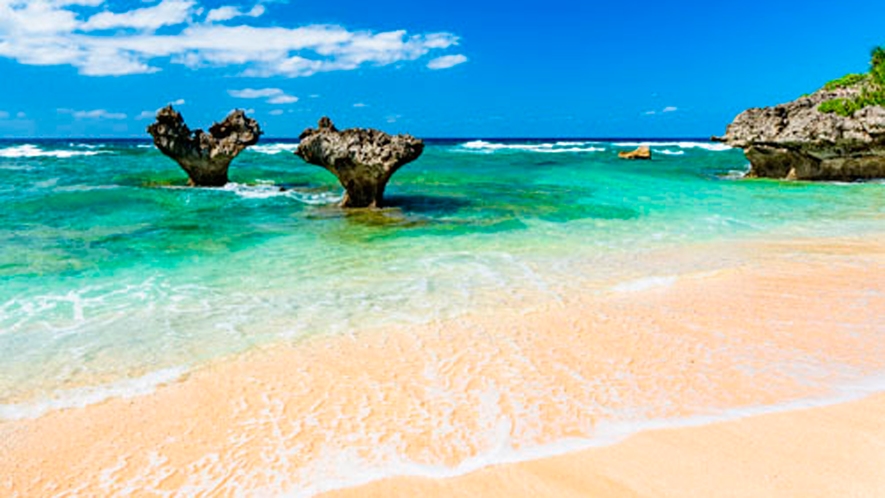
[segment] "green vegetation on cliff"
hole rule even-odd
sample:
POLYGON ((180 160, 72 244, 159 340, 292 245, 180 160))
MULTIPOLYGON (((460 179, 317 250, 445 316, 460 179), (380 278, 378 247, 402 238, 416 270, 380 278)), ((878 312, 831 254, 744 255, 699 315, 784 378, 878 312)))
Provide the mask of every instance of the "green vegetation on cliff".
POLYGON ((824 89, 828 91, 853 86, 867 79, 868 74, 852 73, 824 84, 824 89))
POLYGON ((885 107, 885 49, 876 46, 871 55, 870 70, 868 74, 849 74, 841 78, 831 81, 824 85, 824 89, 828 91, 861 85, 860 94, 853 98, 836 98, 821 103, 817 110, 824 113, 834 113, 844 116, 850 116, 859 110, 869 106, 877 105, 885 107))

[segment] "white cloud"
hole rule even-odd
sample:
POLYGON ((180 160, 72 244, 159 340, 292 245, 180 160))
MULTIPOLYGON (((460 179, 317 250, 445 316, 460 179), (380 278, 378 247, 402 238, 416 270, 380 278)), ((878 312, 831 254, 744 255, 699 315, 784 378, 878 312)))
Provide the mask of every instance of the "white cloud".
POLYGON ((179 106, 187 104, 185 99, 178 99, 169 103, 172 105, 179 106))
POLYGON ((363 103, 359 102, 361 103, 357 103, 353 104, 353 107, 356 108, 363 108, 368 107, 367 104, 363 103))
POLYGON ((7 119, 11 116, 10 115, 8 112, 4 111, 0 111, 0 119, 7 119))
POLYGON ((280 109, 276 109, 269 112, 270 115, 277 116, 284 114, 284 111, 280 109))
POLYGON ((28 115, 24 112, 19 112, 16 114, 16 118, 19 119, 25 119, 27 116, 28 115))
POLYGON ((259 17, 265 13, 265 9, 263 5, 257 4, 250 11, 246 12, 241 11, 239 8, 232 6, 225 6, 211 10, 209 12, 206 17, 206 22, 221 22, 233 19, 239 17, 259 17))
POLYGON ((143 111, 134 118, 137 120, 154 119, 156 115, 156 111, 150 111, 147 110, 143 111))
POLYGON ((650 110, 652 111, 647 111, 643 114, 648 115, 655 115, 656 113, 656 111, 650 110))
POLYGON ((154 6, 118 13, 106 11, 93 15, 84 23, 79 26, 79 31, 105 30, 119 28, 129 28, 139 30, 148 30, 153 31, 165 26, 173 26, 187 22, 193 13, 194 1, 190 0, 165 0, 154 6))
POLYGON ((297 97, 286 94, 282 89, 276 88, 271 88, 257 89, 247 88, 240 90, 228 90, 229 95, 236 98, 249 99, 267 99, 266 102, 270 104, 288 104, 297 102, 299 100, 297 97))
POLYGON ((71 115, 76 119, 98 119, 121 120, 126 119, 127 115, 123 113, 116 113, 110 112, 104 109, 99 109, 87 111, 81 111, 61 108, 57 110, 58 113, 71 115))
POLYGON ((427 65, 428 68, 434 70, 445 69, 450 68, 468 61, 468 58, 463 55, 460 54, 456 55, 449 55, 436 58, 430 61, 427 65))
MULTIPOLYGON (((382 32, 352 31, 337 25, 307 25, 295 28, 264 26, 216 24, 222 20, 262 15, 266 7, 257 5, 247 12, 220 7, 203 16, 204 9, 197 0, 163 0, 152 6, 135 9, 113 11, 110 0, 0 0, 0 57, 10 58, 27 65, 69 65, 77 68, 81 74, 94 76, 125 75, 157 72, 164 63, 183 65, 194 69, 206 67, 230 67, 242 76, 259 77, 283 76, 294 77, 308 76, 320 72, 351 70, 366 65, 385 65, 418 59, 435 50, 445 49, 458 44, 458 38, 451 33, 431 33, 410 35, 404 30, 382 32), (107 30, 114 30, 114 36, 108 36, 107 30), (156 34, 161 27, 164 34, 156 34)), ((450 64, 462 56, 448 56, 448 62, 434 62, 435 66, 450 64)))

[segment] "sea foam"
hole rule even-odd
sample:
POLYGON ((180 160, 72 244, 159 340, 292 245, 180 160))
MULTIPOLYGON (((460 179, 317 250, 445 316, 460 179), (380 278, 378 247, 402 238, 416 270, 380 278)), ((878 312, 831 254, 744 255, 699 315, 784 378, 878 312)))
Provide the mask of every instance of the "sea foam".
POLYGON ((277 185, 271 182, 260 182, 254 185, 247 185, 233 182, 225 185, 221 190, 231 192, 244 199, 266 199, 278 197, 290 198, 302 203, 312 205, 323 205, 334 204, 340 202, 342 198, 341 194, 326 192, 306 192, 293 189, 284 189, 277 185))

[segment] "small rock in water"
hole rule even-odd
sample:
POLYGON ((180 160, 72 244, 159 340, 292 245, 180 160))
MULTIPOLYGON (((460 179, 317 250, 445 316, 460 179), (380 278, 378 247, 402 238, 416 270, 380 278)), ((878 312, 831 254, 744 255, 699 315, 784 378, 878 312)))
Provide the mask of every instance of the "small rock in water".
POLYGON ((641 146, 636 149, 632 151, 624 151, 618 153, 618 157, 622 159, 628 159, 651 160, 651 152, 649 147, 645 146, 641 146))

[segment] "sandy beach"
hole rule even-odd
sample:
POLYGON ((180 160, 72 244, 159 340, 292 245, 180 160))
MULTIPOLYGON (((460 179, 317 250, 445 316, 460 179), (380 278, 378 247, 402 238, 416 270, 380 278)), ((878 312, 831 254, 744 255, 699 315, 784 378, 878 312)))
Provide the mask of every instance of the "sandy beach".
POLYGON ((878 462, 885 463, 884 397, 829 408, 797 409, 858 398, 881 389, 875 377, 885 362, 882 328, 885 316, 885 252, 882 240, 829 239, 812 241, 754 242, 729 250, 743 253, 747 263, 711 271, 642 281, 561 301, 549 300, 524 313, 508 308, 466 315, 454 321, 394 327, 269 347, 219 362, 163 385, 151 393, 0 423, 0 487, 7 496, 66 496, 86 494, 147 496, 181 492, 196 496, 307 496, 399 475, 462 476, 453 480, 393 479, 350 491, 380 495, 471 495, 576 496, 598 491, 604 496, 825 496, 836 490, 871 497, 884 488, 878 462), (709 423, 703 427, 645 432, 650 429, 709 423), (741 419, 748 415, 785 410, 789 412, 741 419), (527 460, 538 461, 507 466, 487 466, 527 460))

